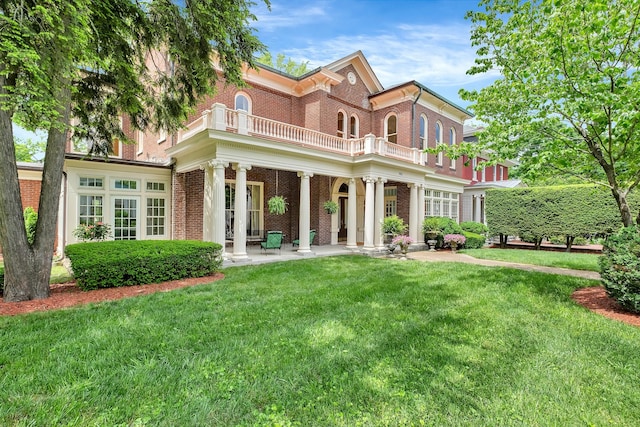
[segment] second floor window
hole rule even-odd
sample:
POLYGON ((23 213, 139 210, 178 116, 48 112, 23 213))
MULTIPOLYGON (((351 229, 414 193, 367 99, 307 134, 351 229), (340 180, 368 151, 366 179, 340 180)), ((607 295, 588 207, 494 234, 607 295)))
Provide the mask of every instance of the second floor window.
POLYGON ((249 98, 245 95, 241 93, 240 93, 236 95, 235 102, 235 109, 238 110, 247 111, 245 112, 250 113, 250 107, 249 98))
MULTIPOLYGON (((455 136, 456 134, 454 128, 450 128, 449 135, 449 145, 452 146, 455 144, 455 136)), ((455 169, 456 167, 456 160, 452 158, 450 160, 450 167, 451 169, 455 169)))
POLYGON ((345 113, 341 111, 339 113, 338 111, 337 130, 337 136, 340 138, 345 138, 345 125, 346 127, 345 113))
POLYGON ((353 115, 350 118, 349 137, 354 139, 359 137, 359 129, 357 116, 353 115))
MULTIPOLYGON (((437 145, 441 143, 442 143, 442 126, 440 122, 436 122, 435 127, 435 144, 437 145)), ((437 155, 436 164, 440 166, 442 165, 443 158, 443 154, 444 153, 440 152, 437 155)))
POLYGON ((391 114, 393 115, 388 116, 386 120, 385 127, 385 136, 387 140, 391 143, 397 143, 397 118, 395 114, 391 114))
POLYGON ((418 148, 422 150, 423 149, 427 147, 427 120, 426 116, 422 115, 420 117, 419 139, 419 146, 418 148))

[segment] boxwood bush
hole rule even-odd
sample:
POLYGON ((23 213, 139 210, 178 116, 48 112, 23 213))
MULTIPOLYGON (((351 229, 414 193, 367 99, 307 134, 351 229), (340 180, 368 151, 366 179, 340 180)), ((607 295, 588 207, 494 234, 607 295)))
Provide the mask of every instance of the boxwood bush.
POLYGON ((478 249, 483 247, 485 243, 485 238, 483 235, 467 231, 463 231, 463 235, 465 236, 466 240, 463 248, 470 249, 478 249))
POLYGON ((78 243, 67 246, 66 254, 70 261, 77 284, 81 289, 86 290, 153 283, 190 277, 200 277, 214 272, 220 268, 222 262, 221 255, 221 245, 215 243, 196 241, 113 241, 78 243))
POLYGON ((626 227, 609 237, 604 244, 603 255, 600 259, 600 268, 602 281, 609 295, 614 298, 626 309, 636 313, 640 313, 640 235, 638 227, 626 227))
POLYGON ((460 225, 463 230, 464 231, 473 233, 478 234, 485 234, 488 232, 488 228, 485 224, 473 221, 465 221, 460 223, 460 225))

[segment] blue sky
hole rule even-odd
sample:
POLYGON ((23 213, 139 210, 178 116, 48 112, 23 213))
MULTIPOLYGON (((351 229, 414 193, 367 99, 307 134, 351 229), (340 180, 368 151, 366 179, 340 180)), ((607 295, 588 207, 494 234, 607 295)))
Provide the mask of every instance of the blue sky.
POLYGON ((326 65, 358 50, 362 51, 384 87, 412 80, 416 80, 458 105, 465 107, 469 104, 458 97, 459 88, 471 89, 484 87, 493 81, 497 75, 470 76, 465 73, 474 63, 475 51, 470 42, 470 21, 463 19, 467 11, 476 9, 479 0, 271 0, 271 12, 261 3, 255 6, 254 11, 258 19, 253 25, 260 39, 274 55, 282 53, 298 62, 308 61, 310 68, 326 65))

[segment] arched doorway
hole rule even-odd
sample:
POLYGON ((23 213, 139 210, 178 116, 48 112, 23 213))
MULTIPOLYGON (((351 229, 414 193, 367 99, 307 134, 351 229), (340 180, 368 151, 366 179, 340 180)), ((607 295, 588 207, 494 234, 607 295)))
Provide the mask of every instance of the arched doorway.
MULTIPOLYGON (((333 184, 331 199, 338 204, 338 212, 332 216, 332 225, 331 244, 345 244, 349 233, 348 226, 348 221, 349 209, 348 202, 349 178, 337 178, 333 184)), ((364 222, 364 209, 365 189, 362 179, 355 179, 356 189, 356 242, 363 242, 364 238, 363 230, 364 222)))

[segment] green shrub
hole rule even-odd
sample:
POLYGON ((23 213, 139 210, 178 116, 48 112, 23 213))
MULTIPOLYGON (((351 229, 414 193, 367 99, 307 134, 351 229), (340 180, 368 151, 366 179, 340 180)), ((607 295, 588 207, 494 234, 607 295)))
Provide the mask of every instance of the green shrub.
POLYGON ((29 244, 33 244, 35 238, 38 216, 37 212, 31 207, 25 208, 23 213, 27 237, 29 244))
POLYGON ((463 230, 464 231, 482 235, 482 234, 486 234, 488 232, 488 228, 485 224, 473 221, 467 221, 460 223, 460 225, 463 230))
POLYGON ((77 284, 81 289, 86 290, 154 283, 190 277, 201 277, 218 270, 221 265, 221 245, 215 243, 196 241, 148 241, 113 241, 80 243, 68 245, 66 249, 77 284))
POLYGON ((404 233, 408 226, 404 222, 404 220, 396 215, 385 217, 382 221, 381 225, 381 229, 382 233, 387 234, 391 234, 395 236, 404 233))
POLYGON ((615 299, 626 309, 636 313, 640 313, 640 235, 637 227, 627 227, 622 229, 617 233, 609 236, 603 247, 603 255, 600 259, 600 266, 602 281, 609 295, 615 299))
POLYGON ((476 233, 465 231, 463 231, 463 235, 467 238, 464 247, 464 248, 469 249, 479 249, 483 247, 485 243, 485 238, 483 235, 476 233))
POLYGON ((443 247, 443 236, 449 234, 463 234, 462 227, 457 222, 450 218, 444 217, 426 217, 423 221, 422 226, 422 230, 425 234, 429 231, 433 230, 438 232, 438 234, 436 247, 439 248, 443 247))

